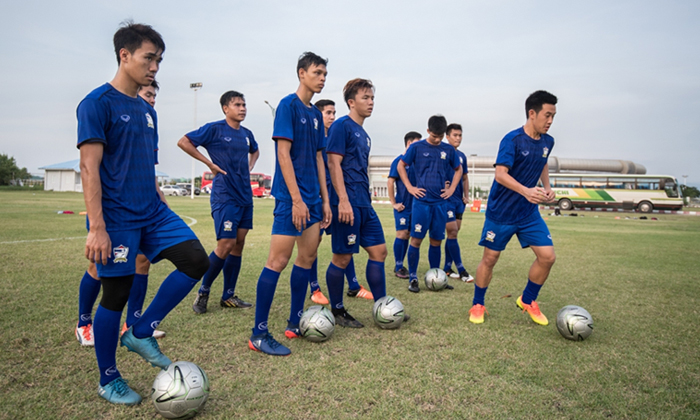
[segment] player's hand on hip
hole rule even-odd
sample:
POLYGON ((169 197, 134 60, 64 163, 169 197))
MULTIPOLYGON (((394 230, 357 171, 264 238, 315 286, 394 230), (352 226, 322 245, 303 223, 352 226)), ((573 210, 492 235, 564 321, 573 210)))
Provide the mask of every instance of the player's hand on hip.
POLYGON ((111 240, 105 229, 91 229, 88 234, 86 242, 85 255, 88 260, 94 263, 106 265, 111 254, 111 240))
POLYGON ((412 187, 410 188, 409 189, 409 193, 413 196, 417 198, 421 198, 425 196, 425 189, 423 188, 412 187))
POLYGON ((332 212, 329 204, 325 203, 324 205, 323 203, 323 219, 320 225, 320 229, 324 229, 331 225, 332 217, 332 212))
POLYGON ((406 207, 402 204, 404 203, 395 203, 392 205, 394 209, 395 210, 399 212, 403 211, 405 208, 406 207))
POLYGON ((446 189, 441 190, 441 198, 445 199, 445 200, 450 198, 453 194, 454 192, 455 191, 449 188, 444 188, 446 189))
POLYGON ((346 200, 340 200, 338 207, 338 217, 340 222, 343 223, 348 224, 352 226, 354 223, 354 213, 351 204, 346 200))
POLYGON ((219 173, 224 174, 222 175, 227 175, 227 172, 222 169, 217 165, 213 163, 212 164, 209 168, 213 175, 214 176, 215 176, 219 173))
POLYGON ((307 221, 310 221, 310 214, 308 208, 304 202, 301 201, 297 203, 293 203, 292 212, 293 223, 296 229, 300 232, 305 229, 306 229, 307 221))

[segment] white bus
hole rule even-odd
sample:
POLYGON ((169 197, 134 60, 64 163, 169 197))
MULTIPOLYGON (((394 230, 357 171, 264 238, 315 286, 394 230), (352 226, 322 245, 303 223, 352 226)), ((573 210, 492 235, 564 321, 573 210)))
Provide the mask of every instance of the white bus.
POLYGON ((561 210, 571 210, 576 207, 581 208, 619 208, 647 213, 657 210, 680 210, 683 205, 683 201, 677 180, 673 176, 661 175, 633 175, 611 174, 569 174, 560 173, 549 175, 552 188, 556 195, 555 202, 561 210))

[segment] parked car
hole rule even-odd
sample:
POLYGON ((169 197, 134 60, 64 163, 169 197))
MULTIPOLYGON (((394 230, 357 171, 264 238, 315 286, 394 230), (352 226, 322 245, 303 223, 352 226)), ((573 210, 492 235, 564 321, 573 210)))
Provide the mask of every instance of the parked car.
POLYGON ((187 191, 183 188, 179 186, 175 185, 165 185, 161 187, 161 190, 165 196, 183 196, 187 195, 187 191))
MULTIPOLYGON (((176 185, 184 189, 186 192, 187 193, 183 195, 190 195, 191 193, 191 184, 189 183, 177 183, 176 185)), ((200 189, 195 187, 194 194, 196 195, 200 195, 200 189)))

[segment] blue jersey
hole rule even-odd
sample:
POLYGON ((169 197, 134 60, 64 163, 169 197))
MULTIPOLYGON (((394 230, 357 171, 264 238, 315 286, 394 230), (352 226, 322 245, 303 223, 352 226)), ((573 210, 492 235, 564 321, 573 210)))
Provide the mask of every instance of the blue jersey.
MULTIPOLYGON (((457 186, 453 194, 450 198, 450 201, 457 203, 463 203, 464 188, 463 187, 463 178, 460 178, 457 186)), ((458 157, 459 163, 462 168, 463 176, 467 174, 468 172, 466 155, 462 152, 456 149, 455 150, 458 157)), ((454 176, 454 170, 452 170, 451 173, 448 173, 448 180, 451 180, 454 176)))
MULTIPOLYGON (((554 139, 546 134, 542 134, 540 139, 536 140, 527 135, 522 127, 507 134, 503 139, 500 144, 495 166, 501 165, 509 168, 508 174, 525 187, 532 188, 536 186, 545 167, 554 145, 554 139)), ((538 205, 528 202, 526 198, 514 191, 500 184, 494 180, 489 195, 486 217, 495 222, 503 224, 513 224, 526 221, 538 212, 538 205)))
POLYGON ((253 204, 250 182, 249 161, 249 154, 254 153, 259 149, 252 132, 248 129, 242 126, 237 130, 233 128, 224 120, 206 124, 198 129, 186 134, 186 136, 196 147, 201 146, 206 149, 213 163, 222 169, 228 174, 217 173, 213 180, 210 200, 213 207, 230 202, 240 206, 248 206, 253 204))
POLYGON ((415 187, 421 188, 425 189, 425 196, 415 199, 421 202, 427 204, 442 203, 446 201, 441 197, 446 181, 451 181, 455 171, 459 168, 460 163, 456 153, 455 148, 447 143, 442 142, 437 145, 432 145, 425 140, 421 140, 412 144, 401 159, 407 165, 411 165, 415 175, 416 181, 415 187), (451 172, 452 177, 448 177, 451 172))
MULTIPOLYGON (((278 140, 291 141, 290 155, 300 193, 303 200, 307 205, 321 203, 320 188, 318 179, 317 152, 324 148, 324 133, 323 118, 321 112, 313 105, 308 107, 293 93, 282 99, 276 109, 272 139, 275 140, 275 153, 277 157, 278 140)), ((286 184, 277 158, 275 165, 275 171, 271 193, 277 200, 292 202, 292 199, 286 184)))
MULTIPOLYGON (((334 122, 329 129, 327 153, 344 156, 341 165, 345 186, 349 201, 354 207, 372 207, 368 171, 371 140, 363 128, 348 116, 343 116, 334 122)), ((333 190, 330 202, 333 206, 339 204, 339 197, 333 190)))
POLYGON ((153 223, 167 206, 162 202, 157 191, 154 166, 157 160, 158 137, 157 132, 157 118, 155 110, 140 97, 130 97, 114 89, 110 84, 106 83, 92 91, 82 100, 77 109, 78 129, 78 148, 87 143, 99 142, 104 145, 102 161, 99 169, 101 181, 103 217, 108 230, 113 231, 137 229, 153 223))
MULTIPOLYGON (((398 163, 404 155, 400 155, 392 162, 388 176, 395 179, 395 202, 403 204, 405 208, 404 211, 411 211, 414 197, 409 193, 400 177, 398 170, 398 163)), ((407 172, 408 178, 411 184, 415 186, 416 182, 414 172, 411 166, 406 165, 405 168, 407 172)))

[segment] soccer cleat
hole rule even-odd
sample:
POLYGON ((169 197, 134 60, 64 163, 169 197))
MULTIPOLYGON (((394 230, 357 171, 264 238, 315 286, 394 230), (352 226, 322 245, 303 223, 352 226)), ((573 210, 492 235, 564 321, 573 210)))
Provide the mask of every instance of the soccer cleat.
POLYGON ((207 312, 207 306, 208 302, 209 294, 206 294, 198 293, 193 305, 193 309, 195 313, 199 314, 203 314, 207 312))
POLYGON ((370 300, 374 300, 373 295, 370 291, 367 290, 362 286, 361 285, 359 289, 352 290, 348 290, 347 295, 347 296, 352 297, 362 298, 370 300))
POLYGON ((285 336, 289 339, 301 338, 302 336, 300 329, 298 325, 294 326, 289 324, 288 325, 285 331, 285 336))
POLYGON ((394 272, 396 277, 403 279, 408 279, 409 277, 409 273, 406 267, 402 267, 400 268, 394 272))
POLYGON ((79 342, 82 346, 94 346, 94 341, 93 328, 92 324, 88 324, 82 327, 76 326, 75 333, 77 338, 79 342))
POLYGON ((488 313, 484 305, 478 304, 474 304, 469 311, 470 314, 469 321, 475 324, 480 324, 484 322, 484 312, 488 313))
POLYGON ((447 271, 446 269, 446 275, 451 278, 456 279, 460 278, 460 275, 453 271, 452 269, 448 269, 447 271))
POLYGON ((446 284, 445 287, 446 290, 452 290, 455 288, 452 285, 448 284, 446 284))
POLYGON ((262 334, 251 336, 249 340, 248 345, 251 350, 275 356, 287 356, 291 354, 291 350, 283 345, 276 341, 270 333, 268 332, 262 334))
POLYGON ((464 271, 461 271, 458 277, 459 279, 460 277, 462 281, 468 283, 470 283, 474 281, 474 277, 469 274, 466 270, 462 270, 464 271))
POLYGON ((522 295, 517 298, 516 303, 519 308, 528 313, 533 321, 538 324, 544 326, 548 325, 548 319, 540 311, 539 306, 536 301, 532 300, 531 304, 526 304, 522 302, 522 295))
MULTIPOLYGON (((153 335, 154 338, 159 339, 165 337, 166 333, 166 332, 158 330, 154 330, 153 335)), ((124 334, 128 329, 126 322, 125 322, 122 327, 121 331, 120 332, 120 336, 124 334)))
POLYGON ((420 292, 420 290, 417 279, 414 279, 410 281, 408 289, 411 292, 416 293, 420 292))
POLYGON ((128 329, 126 322, 125 321, 120 332, 120 338, 128 329))
POLYGON ((240 299, 236 296, 233 296, 226 300, 221 300, 220 303, 221 307, 226 308, 226 307, 235 308, 242 308, 244 309, 251 308, 253 305, 240 299))
POLYGON ((404 313, 404 317, 403 321, 404 323, 407 322, 411 319, 410 315, 409 315, 406 313, 404 313))
POLYGON ((346 309, 342 308, 343 309, 333 309, 332 312, 335 318, 336 324, 344 327, 351 328, 362 328, 365 326, 358 321, 348 313, 346 309))
POLYGON ((118 377, 107 384, 98 388, 98 395, 111 403, 115 404, 134 405, 138 404, 142 401, 142 397, 128 386, 127 381, 120 377, 118 377))
POLYGON ((149 337, 141 339, 137 338, 133 335, 133 327, 130 327, 121 337, 121 345, 126 347, 129 351, 137 353, 153 366, 155 367, 159 367, 164 370, 171 364, 171 360, 162 353, 155 338, 149 337))
POLYGON ((329 303, 328 299, 324 296, 320 289, 317 289, 312 293, 311 298, 312 302, 316 303, 320 305, 325 305, 329 304, 329 303))

